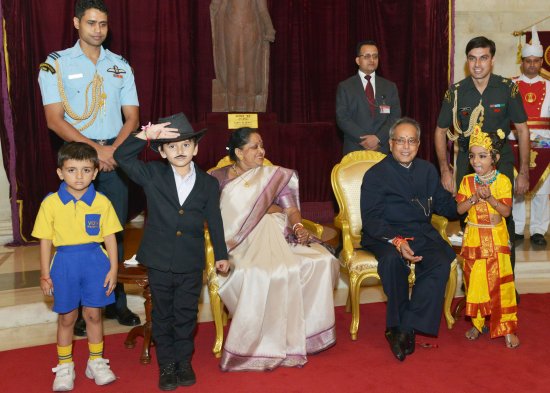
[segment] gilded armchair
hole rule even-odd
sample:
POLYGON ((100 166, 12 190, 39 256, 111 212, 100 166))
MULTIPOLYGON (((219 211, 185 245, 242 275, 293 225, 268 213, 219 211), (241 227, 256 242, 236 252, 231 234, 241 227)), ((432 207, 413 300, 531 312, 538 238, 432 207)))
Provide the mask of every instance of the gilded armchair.
MULTIPOLYGON (((224 309, 223 303, 218 293, 219 286, 217 274, 215 266, 215 259, 212 245, 211 244, 208 229, 205 229, 206 274, 207 283, 210 300, 211 310, 215 326, 216 336, 212 351, 216 358, 221 357, 224 335, 223 327, 227 324, 228 316, 224 309)), ((323 234, 323 226, 308 220, 302 218, 302 222, 305 228, 316 237, 321 238, 323 234)), ((209 172, 214 169, 221 168, 234 163, 226 156, 219 161, 215 167, 210 169, 209 172)), ((269 166, 273 165, 269 160, 264 159, 264 165, 269 166)))
MULTIPOLYGON (((352 322, 350 328, 351 339, 356 341, 359 324, 359 312, 361 283, 369 277, 380 280, 377 270, 378 263, 373 254, 360 248, 362 222, 360 208, 360 198, 361 186, 364 173, 386 156, 381 153, 370 151, 357 151, 347 154, 333 169, 331 175, 331 182, 339 207, 339 212, 334 221, 336 226, 342 229, 342 250, 340 255, 341 265, 349 277, 349 290, 346 308, 347 312, 352 312, 352 322)), ((457 263, 455 259, 451 266, 451 271, 445 294, 444 313, 448 328, 451 329, 455 321, 451 313, 451 305, 456 288, 457 276, 457 263)), ((443 217, 432 215, 432 223, 440 233, 444 239, 448 240, 446 233, 447 220, 443 217)), ((409 281, 414 286, 414 269, 412 269, 409 281)))

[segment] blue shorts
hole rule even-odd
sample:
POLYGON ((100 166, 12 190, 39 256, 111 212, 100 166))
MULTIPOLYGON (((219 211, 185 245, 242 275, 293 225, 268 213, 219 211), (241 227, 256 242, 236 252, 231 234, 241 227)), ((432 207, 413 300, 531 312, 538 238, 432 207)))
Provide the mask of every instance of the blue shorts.
POLYGON ((53 311, 60 314, 67 313, 75 309, 80 305, 88 307, 102 307, 115 302, 114 292, 107 296, 106 290, 103 286, 105 278, 111 267, 108 257, 98 242, 78 245, 68 246, 59 246, 53 258, 50 270, 53 287, 54 302, 53 311))

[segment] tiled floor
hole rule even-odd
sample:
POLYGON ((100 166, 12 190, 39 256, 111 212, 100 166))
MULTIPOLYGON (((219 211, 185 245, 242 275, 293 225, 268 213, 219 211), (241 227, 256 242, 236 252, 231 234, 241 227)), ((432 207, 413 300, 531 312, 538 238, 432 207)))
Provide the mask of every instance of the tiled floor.
MULTIPOLYGON (((0 351, 9 349, 55 342, 56 316, 51 310, 52 300, 42 294, 38 286, 40 273, 39 252, 38 245, 14 248, 0 247, 0 351)), ((516 243, 517 266, 516 264, 517 287, 520 293, 533 293, 550 292, 550 246, 540 247, 531 244, 527 236, 526 239, 516 243)), ((133 255, 137 249, 141 235, 141 223, 127 226, 125 244, 127 257, 133 255)), ((143 300, 140 287, 127 285, 129 307, 140 314, 144 321, 143 300)), ((383 295, 378 287, 363 289, 361 301, 383 301, 383 295)), ((347 292, 346 277, 343 277, 336 293, 336 305, 344 305, 347 292)), ((203 291, 203 302, 199 314, 199 321, 211 320, 207 292, 203 291)), ((110 320, 105 320, 105 334, 125 332, 130 329, 110 320)), ((450 233, 456 232, 457 224, 453 223, 449 226, 450 233)), ((550 242, 550 235, 546 238, 550 242)))

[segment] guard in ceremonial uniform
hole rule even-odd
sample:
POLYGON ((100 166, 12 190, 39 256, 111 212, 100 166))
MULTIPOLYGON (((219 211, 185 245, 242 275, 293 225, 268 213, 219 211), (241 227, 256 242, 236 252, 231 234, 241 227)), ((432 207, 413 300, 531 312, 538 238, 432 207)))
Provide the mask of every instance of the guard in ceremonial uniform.
MULTIPOLYGON (((50 129, 67 142, 75 141, 87 143, 97 150, 100 162, 100 171, 95 182, 96 189, 106 195, 112 203, 120 222, 124 224, 127 218, 128 200, 127 177, 117 166, 113 156, 115 150, 127 137, 131 132, 136 130, 139 122, 139 106, 133 72, 127 61, 121 57, 103 48, 102 44, 107 36, 108 30, 108 11, 102 0, 77 0, 75 6, 74 26, 78 31, 79 39, 73 47, 49 54, 45 62, 41 64, 38 80, 40 86, 47 124, 50 129)), ((122 324, 130 326, 140 324, 140 318, 128 309, 123 284, 118 284, 115 291, 116 299, 115 307, 107 308, 106 317, 115 318, 122 324)), ((119 261, 123 259, 122 236, 117 236, 119 261)), ((75 334, 85 335, 84 324, 80 323, 75 324, 75 334)))
MULTIPOLYGON (((527 118, 517 86, 509 79, 491 73, 496 49, 494 42, 485 37, 474 37, 467 45, 466 50, 467 60, 470 76, 451 86, 445 94, 435 130, 435 146, 441 173, 441 180, 444 188, 456 195, 457 186, 465 175, 472 172, 468 156, 469 139, 475 125, 479 124, 486 133, 493 133, 502 130, 507 137, 510 133, 510 122, 513 122, 518 133, 520 157, 519 173, 516 182, 516 193, 522 195, 528 190, 529 162, 529 131, 526 122, 527 118), (447 138, 458 143, 458 152, 455 158, 454 173, 447 160, 447 138), (450 130, 452 125, 454 132, 450 130)), ((498 170, 509 178, 513 185, 514 173, 514 158, 511 146, 505 145, 501 152, 498 170)), ((510 239, 513 239, 514 231, 513 219, 510 215, 507 221, 510 239)), ((512 265, 514 265, 514 253, 512 249, 512 265)))
MULTIPOLYGON (((526 44, 522 49, 522 74, 513 80, 518 86, 520 95, 523 99, 524 107, 527 113, 528 119, 527 123, 530 131, 530 140, 534 142, 541 141, 550 142, 550 82, 539 75, 543 61, 543 47, 540 43, 536 27, 532 26, 532 44, 526 44)), ((547 242, 544 236, 548 229, 550 222, 550 203, 549 199, 550 189, 550 180, 548 176, 532 198, 529 230, 531 242, 537 245, 546 246, 547 242)), ((526 220, 526 205, 524 196, 515 196, 513 202, 513 212, 515 219, 515 232, 516 239, 523 239, 526 220)), ((515 136, 510 133, 510 139, 514 140, 515 136)))

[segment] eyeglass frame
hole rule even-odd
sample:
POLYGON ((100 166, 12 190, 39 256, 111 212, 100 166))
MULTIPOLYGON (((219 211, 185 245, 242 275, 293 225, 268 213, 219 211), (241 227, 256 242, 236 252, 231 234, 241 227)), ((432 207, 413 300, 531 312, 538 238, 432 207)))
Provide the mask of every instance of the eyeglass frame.
POLYGON ((402 146, 403 145, 408 144, 411 146, 415 146, 419 145, 420 141, 418 138, 414 138, 412 137, 410 138, 392 138, 391 140, 398 145, 402 146))
POLYGON ((378 53, 374 54, 366 53, 368 54, 360 54, 356 56, 364 59, 367 60, 371 59, 374 60, 379 60, 379 55, 378 53))

